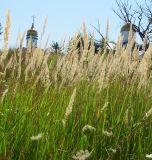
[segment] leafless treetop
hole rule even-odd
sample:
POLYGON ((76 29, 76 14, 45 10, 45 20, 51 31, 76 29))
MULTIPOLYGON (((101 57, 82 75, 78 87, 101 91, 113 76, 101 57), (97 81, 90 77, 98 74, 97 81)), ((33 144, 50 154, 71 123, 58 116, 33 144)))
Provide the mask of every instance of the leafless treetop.
POLYGON ((142 41, 144 41, 144 39, 146 36, 147 35, 148 40, 151 41, 152 41, 152 7, 152 0, 143 0, 145 1, 141 4, 135 0, 134 0, 134 4, 131 4, 129 0, 115 0, 116 4, 116 8, 113 9, 113 10, 115 13, 123 22, 128 23, 132 23, 134 27, 139 35, 142 41))

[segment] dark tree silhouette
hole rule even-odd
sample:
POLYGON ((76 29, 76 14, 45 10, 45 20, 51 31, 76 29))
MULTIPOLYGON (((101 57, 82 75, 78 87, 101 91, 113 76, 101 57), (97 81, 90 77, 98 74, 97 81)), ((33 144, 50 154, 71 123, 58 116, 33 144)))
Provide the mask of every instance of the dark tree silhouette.
MULTIPOLYGON (((69 41, 68 48, 67 46, 68 51, 71 51, 71 49, 76 50, 74 49, 78 50, 78 53, 81 53, 84 48, 84 35, 81 33, 80 33, 76 36, 72 37, 69 41), (73 45, 74 47, 74 48, 72 47, 73 45)), ((93 36, 90 34, 89 33, 90 38, 89 36, 89 41, 88 50, 90 49, 92 41, 93 38, 94 40, 94 44, 93 44, 95 48, 95 54, 99 53, 100 48, 102 47, 101 43, 103 42, 101 41, 95 40, 93 36)))
POLYGON ((62 47, 60 46, 58 42, 53 41, 52 44, 50 44, 51 49, 53 53, 60 53, 62 51, 62 47))

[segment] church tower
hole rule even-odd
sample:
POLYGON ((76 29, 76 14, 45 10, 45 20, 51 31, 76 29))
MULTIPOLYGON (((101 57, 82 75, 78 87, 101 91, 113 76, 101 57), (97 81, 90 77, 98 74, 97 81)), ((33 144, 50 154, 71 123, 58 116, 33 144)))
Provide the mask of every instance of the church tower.
POLYGON ((31 50, 32 52, 34 48, 37 48, 38 32, 35 30, 34 21, 35 17, 33 15, 33 22, 31 27, 32 28, 27 31, 26 39, 27 43, 26 41, 26 46, 27 50, 31 52, 31 50))
POLYGON ((125 24, 121 27, 121 32, 120 30, 121 35, 123 38, 123 44, 125 47, 128 43, 129 33, 132 27, 132 35, 134 36, 136 32, 136 30, 134 26, 135 25, 130 24, 132 23, 127 23, 125 24))

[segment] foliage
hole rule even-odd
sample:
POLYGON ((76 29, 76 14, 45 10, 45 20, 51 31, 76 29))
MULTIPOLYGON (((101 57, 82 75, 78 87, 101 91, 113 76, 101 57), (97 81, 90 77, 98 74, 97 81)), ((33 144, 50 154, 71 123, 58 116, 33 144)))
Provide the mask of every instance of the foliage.
POLYGON ((50 43, 51 51, 54 53, 61 53, 63 49, 61 45, 60 46, 59 42, 57 42, 53 41, 51 45, 50 43))

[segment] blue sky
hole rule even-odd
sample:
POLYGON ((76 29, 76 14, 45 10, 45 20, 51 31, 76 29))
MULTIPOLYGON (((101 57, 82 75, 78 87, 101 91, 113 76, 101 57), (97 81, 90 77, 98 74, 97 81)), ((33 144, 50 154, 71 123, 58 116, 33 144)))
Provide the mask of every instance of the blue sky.
POLYGON ((0 7, 0 21, 4 26, 5 22, 5 16, 8 9, 11 13, 11 32, 9 45, 12 47, 16 45, 16 39, 19 30, 22 34, 23 32, 31 27, 32 19, 32 15, 36 15, 35 27, 39 33, 39 36, 45 17, 48 16, 48 21, 47 30, 45 36, 50 35, 50 41, 59 41, 62 37, 66 37, 67 40, 74 34, 76 30, 82 26, 83 19, 87 23, 88 29, 91 32, 93 28, 92 28, 90 24, 97 26, 99 20, 101 24, 101 30, 104 34, 105 32, 107 18, 109 18, 110 24, 110 32, 109 34, 110 40, 116 40, 119 34, 120 27, 122 23, 118 17, 113 13, 112 9, 115 4, 115 0, 93 0, 95 1, 89 0, 74 0, 76 1, 68 0, 2 0, 0 7))

